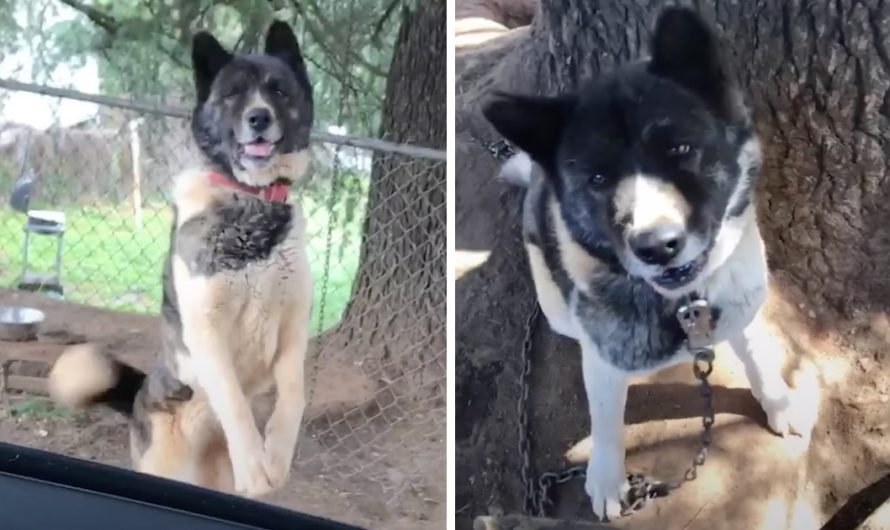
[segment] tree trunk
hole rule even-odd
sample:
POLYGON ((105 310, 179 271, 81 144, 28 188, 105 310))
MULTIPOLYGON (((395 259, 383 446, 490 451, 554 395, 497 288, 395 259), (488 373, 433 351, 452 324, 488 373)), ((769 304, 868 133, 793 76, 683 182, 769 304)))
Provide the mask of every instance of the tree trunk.
MULTIPOLYGON (((352 298, 339 326, 323 338, 325 352, 354 364, 358 362, 374 384, 385 383, 387 395, 383 400, 406 398, 413 400, 435 397, 444 403, 445 341, 446 252, 445 165, 440 162, 378 152, 374 156, 359 268, 354 285, 352 298)), ((444 149, 446 134, 446 16, 444 0, 422 2, 416 10, 404 13, 389 73, 380 136, 388 141, 444 149)))
MULTIPOLYGON (((890 299, 890 222, 888 164, 890 160, 890 55, 887 51, 890 11, 883 0, 818 2, 765 0, 738 2, 703 0, 694 3, 722 32, 740 84, 754 113, 766 157, 758 192, 758 210, 770 264, 785 302, 808 322, 808 333, 834 336, 886 310, 890 299)), ((534 298, 520 236, 519 216, 521 193, 493 181, 499 165, 485 149, 500 139, 479 113, 480 100, 490 88, 549 95, 574 89, 580 80, 647 53, 648 38, 657 15, 668 2, 543 0, 531 25, 473 50, 458 51, 456 121, 456 250, 491 252, 486 263, 459 278, 456 288, 457 376, 457 505, 468 518, 494 510, 521 510, 524 492, 518 478, 520 458, 516 449, 516 407, 519 351, 534 298)), ((562 465, 561 453, 589 429, 576 345, 553 335, 545 324, 536 327, 531 410, 532 436, 538 447, 531 458, 538 472, 562 465)), ((866 476, 846 482, 826 478, 817 491, 829 500, 820 509, 833 510, 866 476)), ((836 426, 831 438, 841 447, 859 444, 848 430, 836 426)), ((646 416, 632 390, 628 403, 628 418, 646 416)), ((584 494, 576 487, 562 503, 581 504, 584 494)), ((589 502, 579 513, 589 516, 589 502)))

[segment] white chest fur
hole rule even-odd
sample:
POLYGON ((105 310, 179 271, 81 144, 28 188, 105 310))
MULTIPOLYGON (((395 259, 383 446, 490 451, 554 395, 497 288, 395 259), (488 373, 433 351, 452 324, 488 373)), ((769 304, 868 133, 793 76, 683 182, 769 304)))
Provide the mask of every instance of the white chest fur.
POLYGON ((716 264, 716 268, 702 285, 700 294, 714 307, 720 308, 720 315, 715 331, 715 342, 721 342, 738 336, 752 320, 766 298, 768 275, 764 246, 752 207, 747 214, 738 220, 741 235, 737 245, 725 261, 716 264))
MULTIPOLYGON (((752 321, 765 300, 767 284, 767 267, 763 243, 752 207, 741 216, 728 220, 724 224, 718 237, 702 281, 694 286, 694 290, 708 301, 711 306, 720 310, 714 334, 715 343, 722 342, 739 336, 752 321)), ((586 337, 583 318, 579 317, 577 305, 580 288, 576 287, 569 300, 565 300, 556 285, 539 249, 533 245, 526 244, 539 303, 552 329, 561 334, 585 342, 586 337)), ((691 355, 683 348, 675 356, 663 358, 661 362, 649 363, 649 367, 641 370, 646 372, 691 359, 691 355)), ((592 352, 595 348, 591 342, 586 348, 592 352)), ((564 252, 563 261, 567 260, 564 252)))
MULTIPOLYGON (((266 391, 271 383, 271 366, 278 350, 280 330, 291 313, 287 307, 297 301, 308 303, 305 284, 309 275, 309 268, 304 249, 302 221, 295 222, 288 235, 273 251, 267 260, 249 264, 243 270, 220 272, 210 276, 193 275, 181 258, 174 258, 174 281, 184 328, 193 322, 197 325, 213 325, 213 335, 220 336, 245 391, 248 395, 266 391)), ((178 377, 189 385, 196 381, 190 352, 182 352, 178 357, 178 377)))

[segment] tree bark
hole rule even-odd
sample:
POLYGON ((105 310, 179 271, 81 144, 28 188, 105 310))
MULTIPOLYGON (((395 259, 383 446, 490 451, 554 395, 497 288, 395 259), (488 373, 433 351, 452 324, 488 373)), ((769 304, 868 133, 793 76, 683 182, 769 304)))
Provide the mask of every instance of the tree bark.
MULTIPOLYGON (((810 322, 810 332, 836 332, 861 325, 866 316, 885 311, 890 301, 890 186, 887 167, 890 162, 890 55, 887 50, 890 10, 883 0, 819 2, 764 0, 737 2, 701 0, 693 4, 722 31, 736 77, 753 111, 766 157, 758 192, 758 211, 770 265, 785 298, 810 322)), ((542 0, 531 25, 481 47, 457 53, 456 152, 456 250, 491 251, 485 264, 463 275, 456 285, 457 505, 468 515, 521 509, 524 492, 517 479, 520 458, 514 444, 519 351, 534 297, 520 236, 520 193, 493 181, 499 165, 485 149, 500 139, 480 115, 480 101, 491 88, 548 95, 575 89, 579 81, 644 54, 656 16, 668 2, 542 0)), ((545 324, 536 327, 534 355, 532 398, 532 429, 545 449, 532 458, 542 468, 560 467, 563 438, 584 436, 588 427, 576 345, 551 334, 545 324), (558 441, 547 440, 557 423, 568 429, 558 441)))
MULTIPOLYGON (((434 397, 444 402, 445 344, 446 248, 445 163, 378 152, 374 156, 359 268, 353 288, 353 296, 338 327, 323 339, 325 351, 361 365, 371 379, 384 382, 395 398, 422 399, 434 397)), ((380 137, 390 141, 444 149, 446 133, 446 13, 444 0, 421 3, 416 10, 404 12, 389 74, 380 137)))

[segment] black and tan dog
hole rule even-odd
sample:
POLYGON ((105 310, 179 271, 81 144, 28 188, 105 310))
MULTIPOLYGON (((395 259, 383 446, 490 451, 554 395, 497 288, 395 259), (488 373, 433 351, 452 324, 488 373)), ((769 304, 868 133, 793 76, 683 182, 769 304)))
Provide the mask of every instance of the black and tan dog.
POLYGON ((760 147, 750 116, 721 56, 720 41, 695 11, 670 7, 658 19, 651 44, 651 58, 619 67, 586 85, 576 93, 547 97, 497 93, 484 105, 484 114, 500 133, 523 151, 505 165, 501 177, 528 187, 524 205, 524 237, 538 300, 553 330, 579 341, 592 427, 592 443, 586 488, 597 516, 617 517, 628 486, 624 466, 623 422, 629 378, 692 360, 676 313, 686 295, 705 298, 716 316, 714 339, 729 342, 744 363, 751 386, 775 432, 808 434, 812 426, 782 375, 783 345, 767 328, 760 310, 766 296, 768 269, 752 196, 761 163, 760 147))
POLYGON ((307 347, 312 285, 305 249, 304 222, 300 208, 285 202, 289 185, 304 174, 308 161, 309 134, 313 121, 312 91, 298 43, 288 24, 275 21, 268 31, 263 55, 231 55, 208 33, 197 34, 192 47, 197 100, 192 121, 192 133, 205 158, 204 165, 178 175, 174 190, 175 221, 163 279, 162 327, 164 350, 163 368, 147 375, 125 365, 95 347, 81 346, 67 351, 54 366, 49 379, 52 393, 58 401, 75 406, 106 402, 132 416, 131 443, 136 470, 256 497, 282 485, 288 478, 304 408, 304 360, 307 347), (250 405, 253 397, 275 386, 276 403, 262 435, 256 424, 250 405))

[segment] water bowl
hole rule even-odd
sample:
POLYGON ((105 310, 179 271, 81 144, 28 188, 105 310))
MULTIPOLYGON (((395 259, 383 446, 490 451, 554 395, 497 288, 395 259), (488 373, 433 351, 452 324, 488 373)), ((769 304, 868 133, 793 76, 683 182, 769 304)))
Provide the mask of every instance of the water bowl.
POLYGON ((45 315, 42 311, 32 308, 16 306, 0 306, 0 341, 31 341, 36 339, 39 325, 44 321, 45 315))

